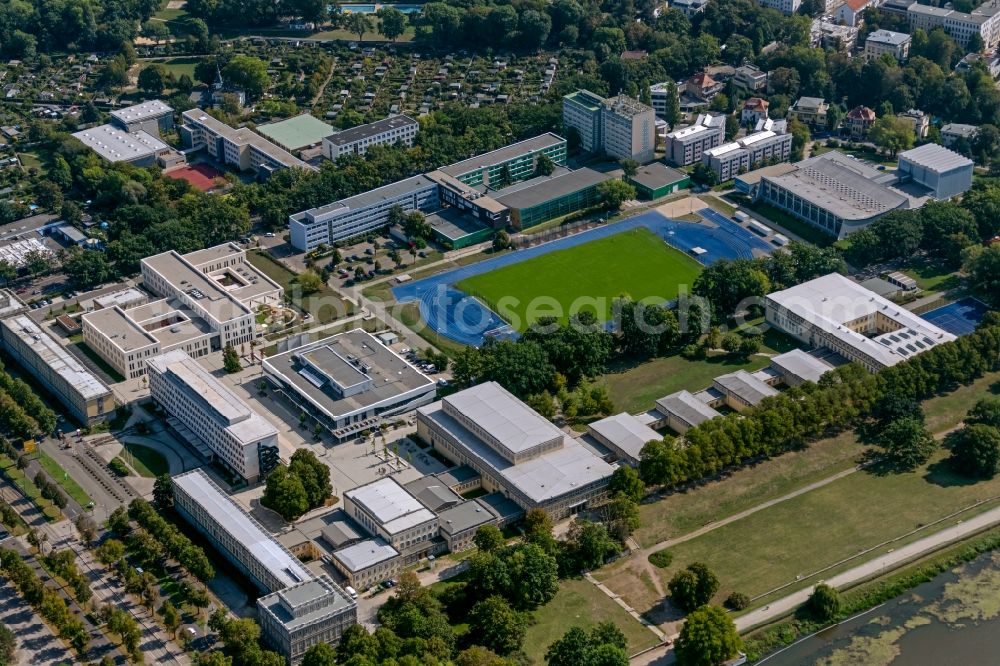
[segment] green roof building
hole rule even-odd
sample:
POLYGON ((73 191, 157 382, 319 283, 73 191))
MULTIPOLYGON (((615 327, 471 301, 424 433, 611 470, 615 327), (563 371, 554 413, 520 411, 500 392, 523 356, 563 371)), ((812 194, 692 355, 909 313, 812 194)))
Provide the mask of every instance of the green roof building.
POLYGON ((639 168, 634 176, 627 177, 627 181, 635 187, 638 194, 642 199, 654 200, 677 192, 690 186, 690 177, 686 174, 666 166, 658 161, 639 168))
POLYGON ((334 133, 334 127, 307 113, 272 123, 258 125, 256 129, 258 133, 268 138, 289 152, 296 152, 304 148, 321 144, 324 138, 334 133))

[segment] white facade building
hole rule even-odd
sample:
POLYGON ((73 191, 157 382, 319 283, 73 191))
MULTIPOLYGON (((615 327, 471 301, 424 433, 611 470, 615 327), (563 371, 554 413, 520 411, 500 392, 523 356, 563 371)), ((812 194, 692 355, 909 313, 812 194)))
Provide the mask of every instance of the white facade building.
POLYGON ((344 155, 364 155, 369 147, 377 145, 393 145, 400 144, 411 147, 419 129, 419 122, 405 115, 398 115, 344 130, 324 138, 322 144, 322 155, 330 160, 335 160, 344 155))
POLYGON ((626 95, 621 95, 606 99, 585 90, 580 90, 563 97, 563 122, 565 127, 575 129, 580 136, 582 149, 588 152, 601 152, 619 159, 633 159, 642 163, 652 161, 655 154, 656 128, 654 109, 626 95))
POLYGON ((725 115, 714 116, 707 114, 700 114, 692 125, 667 134, 665 144, 665 160, 677 166, 685 166, 700 161, 704 152, 717 147, 721 145, 725 134, 725 115))
POLYGON ((801 4, 801 0, 759 0, 759 4, 762 6, 778 10, 784 14, 790 16, 796 13, 801 4))
POLYGON ((163 408, 208 446, 217 460, 249 483, 255 482, 277 462, 278 454, 277 431, 270 422, 252 409, 240 398, 183 351, 174 350, 148 360, 150 396, 163 408))
POLYGON ((765 127, 774 129, 763 129, 733 142, 705 151, 702 156, 702 162, 716 172, 721 182, 728 180, 755 167, 759 163, 766 160, 778 162, 789 160, 793 136, 783 131, 776 131, 779 127, 771 120, 759 122, 758 127, 765 127))
POLYGON ((865 42, 864 52, 865 58, 869 60, 876 59, 886 52, 901 63, 908 58, 911 41, 910 35, 881 29, 869 34, 865 42))
POLYGON ((267 139, 247 128, 234 128, 216 119, 200 109, 191 109, 182 114, 184 122, 180 129, 181 137, 186 148, 203 149, 218 162, 235 167, 242 172, 252 170, 264 175, 282 168, 299 168, 309 170, 316 169, 267 139))
POLYGON ((768 323, 809 345, 829 349, 873 372, 889 367, 944 342, 954 340, 955 336, 839 274, 833 273, 809 281, 782 291, 771 293, 766 297, 765 314, 768 323))

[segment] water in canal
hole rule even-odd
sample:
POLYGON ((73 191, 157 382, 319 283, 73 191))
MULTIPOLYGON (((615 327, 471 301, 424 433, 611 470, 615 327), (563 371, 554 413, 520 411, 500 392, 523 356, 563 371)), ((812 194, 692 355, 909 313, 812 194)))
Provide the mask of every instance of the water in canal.
POLYGON ((767 666, 809 666, 997 666, 1000 662, 1000 553, 995 552, 943 574, 867 613, 836 627, 826 630, 787 649, 758 662, 767 666))

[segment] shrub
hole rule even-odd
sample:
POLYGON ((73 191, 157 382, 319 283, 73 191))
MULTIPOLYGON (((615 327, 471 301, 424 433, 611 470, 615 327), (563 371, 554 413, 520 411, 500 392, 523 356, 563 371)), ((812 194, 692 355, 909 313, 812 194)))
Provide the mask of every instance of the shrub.
POLYGON ((659 568, 665 568, 669 567, 673 560, 673 555, 669 550, 664 549, 651 554, 648 557, 648 561, 655 566, 659 568))
POLYGON ((724 603, 725 607, 731 610, 744 610, 750 605, 750 597, 745 593, 733 591, 726 599, 724 603))
POLYGON ((116 457, 111 460, 108 464, 109 467, 113 473, 120 477, 128 476, 131 472, 125 463, 120 459, 116 457))

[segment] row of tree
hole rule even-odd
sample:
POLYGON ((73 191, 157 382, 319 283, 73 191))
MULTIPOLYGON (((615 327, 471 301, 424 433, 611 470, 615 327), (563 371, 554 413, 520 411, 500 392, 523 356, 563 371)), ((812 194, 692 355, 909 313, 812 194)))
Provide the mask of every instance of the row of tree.
POLYGON ((15 585, 26 602, 54 628, 59 636, 68 642, 81 657, 85 656, 90 641, 90 637, 81 620, 76 617, 56 590, 44 584, 27 561, 14 549, 0 549, 0 573, 15 585))
POLYGON ((127 511, 121 506, 113 512, 108 521, 109 527, 122 537, 128 536, 133 530, 129 519, 135 520, 139 527, 145 530, 161 546, 158 550, 160 558, 171 557, 199 581, 206 583, 214 577, 215 571, 203 549, 178 530, 176 526, 167 520, 149 503, 140 498, 132 501, 127 511))
POLYGON ((669 436, 646 444, 641 452, 640 473, 646 484, 673 487, 712 476, 723 470, 807 444, 811 440, 854 426, 870 415, 878 402, 887 395, 918 401, 968 383, 1000 365, 1000 319, 989 314, 977 332, 938 346, 874 375, 855 365, 848 365, 827 373, 818 384, 807 383, 764 401, 758 406, 739 415, 728 415, 708 421, 686 432, 683 445, 669 436))

